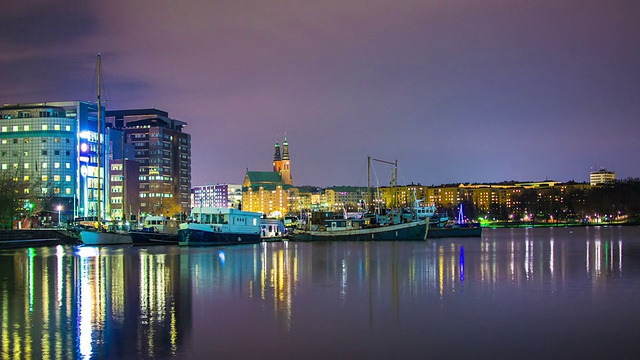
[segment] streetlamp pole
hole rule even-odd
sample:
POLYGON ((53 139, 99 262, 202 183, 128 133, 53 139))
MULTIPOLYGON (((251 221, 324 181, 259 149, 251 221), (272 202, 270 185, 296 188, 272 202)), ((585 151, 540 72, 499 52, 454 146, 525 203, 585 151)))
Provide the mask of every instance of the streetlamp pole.
POLYGON ((61 225, 61 211, 62 207, 61 204, 58 204, 57 208, 58 212, 58 227, 62 226, 61 225))

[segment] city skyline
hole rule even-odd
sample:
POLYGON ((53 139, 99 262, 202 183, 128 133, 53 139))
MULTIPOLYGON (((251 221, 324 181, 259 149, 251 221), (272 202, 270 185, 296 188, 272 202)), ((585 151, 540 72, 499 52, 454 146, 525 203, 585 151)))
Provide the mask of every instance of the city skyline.
MULTIPOLYGON (((171 1, 112 1, 100 4, 72 0, 59 3, 40 1, 11 3, 0 26, 0 82, 0 103, 15 103, 76 100, 95 101, 96 53, 103 53, 104 103, 108 110, 158 108, 187 123, 186 132, 192 135, 192 186, 208 183, 241 183, 246 170, 270 170, 274 143, 283 142, 285 133, 290 144, 292 177, 296 186, 364 185, 367 181, 367 156, 399 162, 399 183, 434 184, 553 180, 587 182, 590 172, 603 167, 616 172, 616 178, 639 177, 640 166, 633 156, 639 152, 640 68, 640 25, 635 19, 640 3, 625 1, 538 1, 534 3, 493 0, 477 2, 425 1, 337 1, 285 3, 273 1, 197 1, 181 4, 171 1)), ((389 181, 390 168, 376 164, 376 178, 381 186, 389 181)))

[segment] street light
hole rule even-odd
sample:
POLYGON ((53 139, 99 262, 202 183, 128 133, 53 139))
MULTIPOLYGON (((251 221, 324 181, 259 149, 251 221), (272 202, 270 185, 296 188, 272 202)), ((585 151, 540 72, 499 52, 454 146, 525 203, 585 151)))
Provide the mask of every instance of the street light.
POLYGON ((57 207, 58 213, 58 225, 60 228, 61 224, 61 215, 62 205, 60 204, 59 203, 57 207))

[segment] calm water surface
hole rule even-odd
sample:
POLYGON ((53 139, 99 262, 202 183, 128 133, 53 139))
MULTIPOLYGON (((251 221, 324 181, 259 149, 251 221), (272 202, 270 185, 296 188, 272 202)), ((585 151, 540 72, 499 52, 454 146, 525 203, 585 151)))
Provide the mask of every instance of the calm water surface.
POLYGON ((106 359, 139 358, 155 359, 174 358, 375 359, 476 358, 637 358, 640 335, 640 227, 594 227, 586 228, 486 229, 482 239, 445 239, 422 242, 346 243, 270 243, 229 247, 54 247, 0 251, 0 352, 2 358, 95 358, 106 359))

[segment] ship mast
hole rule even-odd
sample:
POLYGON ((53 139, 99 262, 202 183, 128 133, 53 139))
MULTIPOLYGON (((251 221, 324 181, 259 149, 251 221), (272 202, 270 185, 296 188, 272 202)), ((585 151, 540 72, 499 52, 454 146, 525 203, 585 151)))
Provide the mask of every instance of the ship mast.
POLYGON ((102 229, 101 213, 102 209, 101 204, 101 54, 98 54, 98 80, 97 99, 98 103, 97 110, 97 142, 98 140, 97 149, 97 212, 98 230, 101 231, 102 229))

